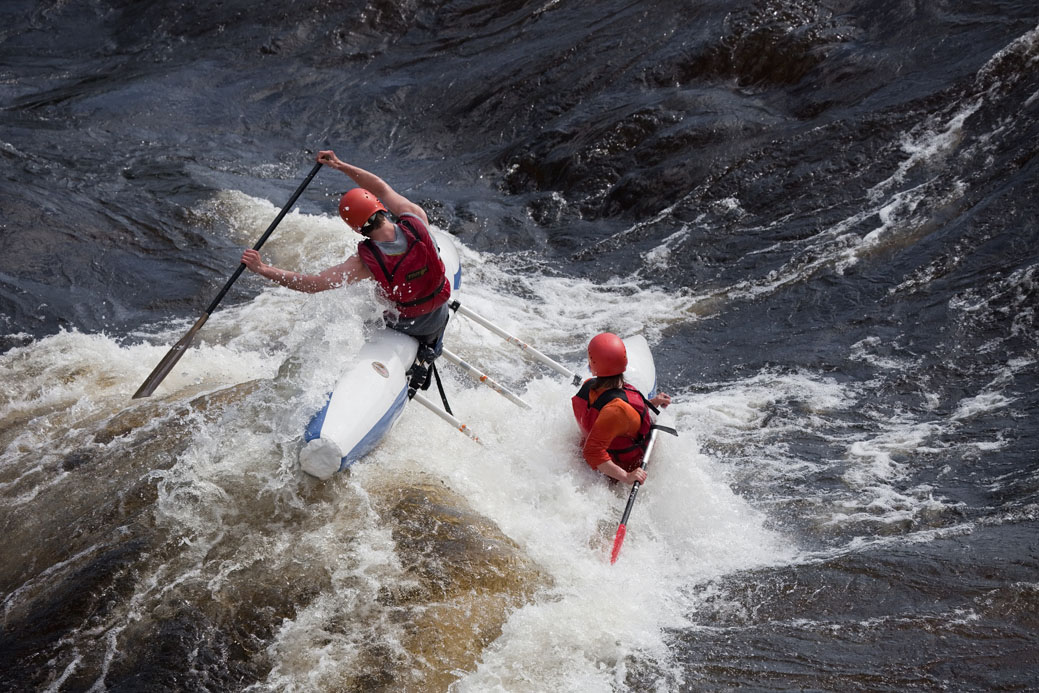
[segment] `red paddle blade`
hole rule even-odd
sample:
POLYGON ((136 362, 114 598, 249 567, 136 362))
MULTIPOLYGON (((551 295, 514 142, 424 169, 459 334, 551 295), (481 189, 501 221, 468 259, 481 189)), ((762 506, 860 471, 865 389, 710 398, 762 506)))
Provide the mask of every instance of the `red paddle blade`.
POLYGON ((620 524, 615 537, 611 554, 611 564, 616 563, 620 550, 621 546, 624 540, 626 532, 626 527, 624 524, 620 524))

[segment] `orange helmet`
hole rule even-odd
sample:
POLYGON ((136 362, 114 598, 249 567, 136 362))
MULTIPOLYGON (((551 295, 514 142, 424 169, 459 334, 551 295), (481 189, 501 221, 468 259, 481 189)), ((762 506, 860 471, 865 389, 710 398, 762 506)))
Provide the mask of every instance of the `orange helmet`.
POLYGON ((387 211, 386 207, 370 192, 362 188, 354 188, 344 194, 339 203, 339 213, 343 220, 353 229, 359 232, 373 214, 379 211, 387 211))
POLYGON ((606 332, 593 337, 588 346, 588 359, 591 372, 595 377, 609 377, 622 374, 627 366, 626 348, 622 340, 615 334, 606 332))

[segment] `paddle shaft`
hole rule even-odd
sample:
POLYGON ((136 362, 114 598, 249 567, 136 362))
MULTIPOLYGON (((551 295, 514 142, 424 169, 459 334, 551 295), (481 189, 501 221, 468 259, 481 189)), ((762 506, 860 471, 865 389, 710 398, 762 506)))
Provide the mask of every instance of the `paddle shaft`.
MULTIPOLYGON (((200 318, 185 335, 163 358, 133 396, 134 399, 150 396, 187 350, 196 334, 215 310, 235 282, 246 268, 243 262, 239 266, 208 307, 200 318)), ((267 240, 324 164, 317 163, 299 186, 261 237, 253 246, 253 250, 259 250, 267 240)))
MULTIPOLYGON (((303 192, 324 165, 318 162, 311 170, 260 238, 253 246, 253 250, 259 250, 272 234, 303 192)), ((206 310, 206 314, 211 314, 222 300, 230 288, 246 268, 242 262, 234 273, 214 299, 206 310)))
MULTIPOLYGON (((635 501, 641 482, 635 481, 632 486, 631 491, 616 534, 611 554, 611 564, 616 562, 623 542, 626 535, 626 525, 635 501)), ((656 441, 657 429, 653 428, 650 433, 650 439, 647 445, 641 466, 644 471, 647 467, 656 441)))

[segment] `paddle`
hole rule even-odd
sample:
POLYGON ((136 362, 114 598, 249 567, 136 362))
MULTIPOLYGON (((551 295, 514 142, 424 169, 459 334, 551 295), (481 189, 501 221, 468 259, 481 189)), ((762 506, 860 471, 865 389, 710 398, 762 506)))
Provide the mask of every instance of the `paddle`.
MULTIPOLYGON (((631 511, 640 486, 640 482, 634 482, 614 540, 611 555, 611 564, 616 562, 623 542, 626 534, 626 524, 631 511)), ((674 430, 666 427, 659 427, 655 425, 651 428, 650 437, 642 462, 641 468, 646 469, 655 445, 658 430, 666 430, 670 432, 674 430)))
MULTIPOLYGON (((180 340, 176 343, 159 363, 133 396, 133 399, 149 397, 177 363, 190 345, 195 335, 205 323, 234 283, 247 267, 241 263, 237 269, 199 319, 180 340)), ((253 247, 254 250, 259 250, 324 164, 317 163, 299 186, 271 224, 253 247)))

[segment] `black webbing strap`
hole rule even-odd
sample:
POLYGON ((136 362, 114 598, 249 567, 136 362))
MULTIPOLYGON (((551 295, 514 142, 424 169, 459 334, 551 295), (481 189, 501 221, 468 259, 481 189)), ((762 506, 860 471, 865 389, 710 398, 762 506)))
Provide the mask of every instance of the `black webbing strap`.
POLYGON ((654 423, 650 427, 652 431, 653 429, 665 432, 677 437, 678 433, 676 429, 672 427, 665 426, 654 423))
POLYGON ((443 385, 435 362, 431 366, 432 372, 435 378, 442 401, 446 412, 453 415, 453 413, 449 405, 443 385))

